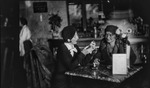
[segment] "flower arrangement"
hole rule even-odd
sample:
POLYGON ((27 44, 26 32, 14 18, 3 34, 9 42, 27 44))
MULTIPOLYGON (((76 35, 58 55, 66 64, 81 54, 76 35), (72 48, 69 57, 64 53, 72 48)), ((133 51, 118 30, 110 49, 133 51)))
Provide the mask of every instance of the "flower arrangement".
POLYGON ((129 35, 132 31, 132 29, 131 28, 127 28, 126 31, 122 31, 124 30, 118 28, 116 31, 116 34, 120 35, 122 39, 123 38, 128 37, 128 33, 129 35))
POLYGON ((118 28, 116 31, 116 34, 119 35, 119 38, 122 39, 123 42, 129 45, 130 45, 130 43, 128 39, 128 33, 129 35, 132 31, 132 29, 131 28, 127 28, 126 31, 122 31, 124 30, 118 28))
POLYGON ((57 27, 61 27, 61 24, 62 20, 60 16, 58 15, 58 11, 57 13, 53 13, 49 14, 50 18, 49 16, 49 24, 51 24, 51 28, 54 32, 56 28, 57 27))

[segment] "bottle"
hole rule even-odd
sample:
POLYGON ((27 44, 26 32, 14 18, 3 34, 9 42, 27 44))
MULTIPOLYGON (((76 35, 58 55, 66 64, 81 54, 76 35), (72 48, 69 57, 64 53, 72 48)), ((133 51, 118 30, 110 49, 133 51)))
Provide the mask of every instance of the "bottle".
POLYGON ((98 28, 94 27, 94 38, 97 38, 97 29, 98 28))
POLYGON ((144 53, 144 47, 145 46, 141 45, 141 50, 140 55, 141 53, 140 58, 142 60, 142 64, 146 64, 147 62, 146 58, 147 60, 147 58, 145 54, 144 53))
POLYGON ((147 58, 145 54, 144 56, 144 62, 146 65, 147 62, 147 58))
POLYGON ((97 70, 99 69, 100 63, 99 61, 101 61, 97 58, 96 58, 93 63, 93 68, 97 70))
POLYGON ((125 45, 126 55, 127 63, 127 67, 130 68, 130 54, 131 48, 129 40, 128 41, 128 36, 125 36, 122 40, 125 45))

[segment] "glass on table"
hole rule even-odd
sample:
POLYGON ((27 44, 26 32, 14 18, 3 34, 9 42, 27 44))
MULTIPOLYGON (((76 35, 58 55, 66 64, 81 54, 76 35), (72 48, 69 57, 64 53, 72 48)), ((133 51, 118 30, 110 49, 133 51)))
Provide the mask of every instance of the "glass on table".
POLYGON ((100 59, 96 58, 93 63, 93 69, 98 69, 100 64, 99 60, 100 62, 100 59))

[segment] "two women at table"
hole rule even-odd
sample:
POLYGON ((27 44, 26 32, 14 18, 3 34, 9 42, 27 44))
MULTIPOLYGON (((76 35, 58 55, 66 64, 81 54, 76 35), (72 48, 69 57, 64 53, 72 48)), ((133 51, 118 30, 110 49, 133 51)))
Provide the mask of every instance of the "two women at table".
MULTIPOLYGON (((85 48, 81 51, 77 45, 77 41, 79 38, 76 30, 75 27, 71 26, 66 26, 62 31, 62 35, 64 42, 58 49, 57 54, 57 58, 54 75, 53 76, 53 88, 70 88, 69 84, 71 84, 70 81, 65 74, 66 71, 70 71, 73 70, 79 66, 86 65, 91 61, 91 57, 90 54, 95 48, 96 47, 85 48)), ((98 50, 96 54, 95 53, 94 58, 98 58, 100 59, 100 63, 106 64, 107 65, 111 65, 112 61, 112 54, 115 53, 125 53, 125 47, 122 41, 117 38, 116 31, 118 28, 118 27, 111 25, 110 25, 106 27, 105 32, 105 38, 100 41, 100 45, 98 50)), ((133 57, 132 59, 134 59, 133 57)))

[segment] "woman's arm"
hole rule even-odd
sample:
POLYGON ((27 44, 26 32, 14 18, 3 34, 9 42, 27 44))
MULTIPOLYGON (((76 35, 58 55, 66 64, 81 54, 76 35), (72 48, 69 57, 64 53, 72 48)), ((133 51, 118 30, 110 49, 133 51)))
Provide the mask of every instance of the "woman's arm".
POLYGON ((79 64, 82 66, 83 66, 87 65, 90 61, 92 56, 91 54, 87 54, 90 52, 86 50, 85 51, 83 50, 81 51, 79 47, 76 45, 74 46, 77 48, 78 52, 78 54, 76 58, 79 60, 79 64), (85 53, 84 54, 84 52, 85 52, 85 53), (81 58, 83 59, 80 59, 81 58))
POLYGON ((31 35, 31 33, 28 27, 27 27, 23 29, 22 28, 22 33, 20 37, 20 41, 23 42, 26 40, 30 39, 31 35))
POLYGON ((58 53, 57 58, 61 60, 60 61, 64 64, 63 65, 70 70, 74 69, 75 68, 80 64, 82 60, 85 56, 85 55, 80 52, 79 52, 74 56, 72 57, 69 50, 64 46, 66 45, 62 45, 58 50, 58 53))

